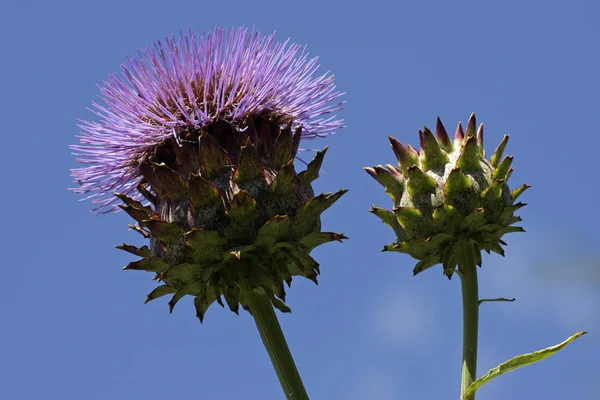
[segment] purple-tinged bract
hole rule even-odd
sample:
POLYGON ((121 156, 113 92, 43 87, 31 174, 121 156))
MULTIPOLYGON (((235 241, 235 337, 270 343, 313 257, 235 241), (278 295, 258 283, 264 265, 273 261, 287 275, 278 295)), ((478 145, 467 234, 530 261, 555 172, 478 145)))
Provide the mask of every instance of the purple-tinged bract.
POLYGON ((396 242, 385 246, 383 251, 395 251, 408 254, 419 261, 413 271, 417 274, 437 264, 442 264, 444 273, 450 278, 455 272, 463 259, 462 247, 465 243, 474 245, 476 264, 481 266, 481 251, 494 252, 504 255, 502 236, 507 233, 524 231, 521 227, 512 226, 522 220, 514 213, 526 204, 516 200, 529 186, 524 184, 510 192, 508 179, 512 173, 512 156, 502 157, 508 138, 506 134, 490 159, 486 159, 483 143, 483 123, 477 130, 475 114, 471 114, 465 132, 459 122, 452 142, 439 117, 436 124, 436 134, 426 127, 419 131, 420 143, 419 151, 390 137, 391 146, 398 160, 398 166, 388 165, 364 169, 381 184, 392 199, 393 207, 390 211, 373 205, 371 211, 393 229, 397 238, 396 242))
POLYGON ((125 244, 118 247, 143 259, 127 264, 125 269, 152 272, 160 285, 147 295, 147 301, 171 294, 170 309, 184 296, 193 296, 197 317, 202 321, 207 310, 214 302, 224 305, 223 298, 232 311, 238 312, 240 305, 252 312, 248 296, 256 292, 266 294, 276 308, 286 312, 284 284, 291 285, 293 277, 301 276, 316 282, 320 265, 309 255, 314 248, 328 242, 346 239, 342 234, 321 231, 320 215, 341 197, 345 191, 315 195, 311 184, 317 177, 326 151, 319 151, 304 171, 297 173, 294 163, 301 140, 326 135, 341 127, 341 120, 328 116, 342 104, 331 104, 338 96, 331 75, 313 76, 319 66, 299 46, 273 42, 273 36, 264 37, 241 28, 229 32, 219 29, 197 38, 193 33, 156 43, 122 66, 123 77, 111 76, 101 89, 103 105, 94 104, 100 121, 82 123, 81 145, 73 147, 90 167, 73 170, 81 187, 76 191, 87 194, 104 210, 111 210, 114 202, 136 221, 135 230, 150 240, 150 245, 139 248, 125 244))
POLYGON ((276 43, 273 35, 267 36, 242 28, 227 30, 216 28, 213 32, 197 35, 191 31, 178 37, 167 37, 139 52, 137 57, 129 57, 121 67, 122 76, 112 74, 101 86, 100 103, 93 103, 93 112, 99 116, 98 121, 81 121, 80 145, 72 146, 80 163, 90 166, 72 170, 76 181, 80 186, 74 190, 99 206, 98 211, 116 210, 113 192, 118 191, 141 201, 141 195, 135 191, 141 179, 139 167, 142 162, 152 156, 158 147, 171 138, 178 142, 190 139, 188 132, 205 128, 219 120, 241 130, 245 129, 247 119, 258 116, 277 119, 283 127, 289 120, 302 127, 302 139, 310 139, 333 133, 342 126, 342 121, 329 114, 338 110, 342 102, 334 102, 342 94, 335 89, 333 74, 325 73, 316 77, 318 66, 316 57, 311 59, 301 46, 288 42, 276 43))

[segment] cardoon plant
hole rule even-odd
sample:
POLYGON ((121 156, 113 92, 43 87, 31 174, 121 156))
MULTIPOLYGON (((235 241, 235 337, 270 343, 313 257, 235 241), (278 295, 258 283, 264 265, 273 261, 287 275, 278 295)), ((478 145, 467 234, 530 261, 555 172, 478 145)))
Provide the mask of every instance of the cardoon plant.
POLYGON ((101 103, 92 104, 98 120, 81 122, 80 144, 72 147, 85 167, 72 170, 79 187, 74 190, 97 205, 97 213, 124 209, 137 223, 130 226, 150 241, 150 245, 139 248, 125 244, 117 247, 142 258, 128 264, 124 269, 152 272, 159 285, 146 297, 146 302, 170 294, 169 310, 185 295, 193 296, 197 317, 202 321, 209 306, 215 302, 237 313, 240 306, 252 314, 287 398, 302 399, 308 398, 273 309, 286 312, 284 282, 289 287, 294 276, 302 276, 316 282, 320 266, 310 255, 311 250, 323 243, 345 239, 342 234, 321 231, 320 215, 346 191, 315 196, 311 184, 317 178, 326 149, 317 153, 304 171, 297 173, 293 164, 302 141, 328 135, 342 127, 342 121, 330 114, 340 109, 340 92, 336 91, 333 76, 328 73, 316 76, 318 58, 311 58, 296 44, 274 42, 273 36, 264 36, 244 28, 228 30, 218 29, 198 36, 192 32, 156 42, 121 65, 122 76, 112 75, 101 85, 101 103))
POLYGON ((419 131, 420 151, 389 136, 392 149, 398 159, 398 165, 378 166, 364 169, 382 185, 392 199, 393 209, 389 210, 373 206, 370 211, 393 229, 397 238, 396 242, 385 246, 383 250, 405 253, 418 260, 413 271, 414 275, 441 263, 443 272, 449 279, 455 274, 461 278, 463 309, 463 346, 461 392, 461 399, 474 399, 475 391, 483 384, 501 374, 545 358, 559 350, 584 333, 575 334, 561 344, 532 353, 515 357, 493 369, 479 379, 476 379, 479 305, 486 301, 511 301, 515 299, 480 299, 478 291, 477 266, 482 267, 481 251, 504 254, 502 236, 507 233, 524 231, 514 224, 522 220, 513 213, 526 205, 516 200, 530 186, 522 185, 511 191, 507 182, 512 173, 512 156, 503 156, 509 136, 505 136, 488 161, 483 146, 483 124, 477 127, 475 115, 471 114, 465 132, 460 122, 452 140, 438 117, 435 136, 427 126, 419 131))

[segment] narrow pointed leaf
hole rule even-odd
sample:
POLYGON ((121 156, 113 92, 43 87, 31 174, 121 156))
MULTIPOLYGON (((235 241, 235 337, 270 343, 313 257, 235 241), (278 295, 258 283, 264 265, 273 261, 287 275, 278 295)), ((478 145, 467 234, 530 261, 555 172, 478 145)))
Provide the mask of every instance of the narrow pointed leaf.
POLYGON ((418 153, 411 147, 406 146, 394 138, 390 136, 388 136, 393 150, 398 160, 400 168, 404 174, 408 168, 414 165, 419 165, 418 153))
POLYGON ((481 157, 476 137, 472 136, 468 136, 463 144, 461 148, 461 153, 456 163, 457 167, 461 168, 464 171, 478 171, 482 169, 480 159, 481 157))
POLYGON ((374 214, 381 219, 383 223, 391 227, 394 231, 397 237, 397 241, 402 241, 407 237, 406 233, 398 221, 395 213, 389 210, 373 206, 369 211, 374 214))
POLYGON ((316 153, 315 157, 313 159, 308 165, 306 170, 299 173, 298 175, 300 179, 305 185, 309 184, 318 178, 320 169, 325 155, 327 151, 328 147, 325 147, 324 149, 316 153))
POLYGON ((424 170, 437 170, 444 167, 449 160, 447 154, 441 150, 440 146, 435 138, 429 128, 425 127, 423 131, 419 131, 421 151, 420 153, 421 161, 421 165, 424 170))
POLYGON ((168 294, 172 294, 177 292, 177 289, 167 285, 163 285, 156 288, 150 293, 148 294, 144 303, 146 304, 150 301, 168 294))
POLYGON ((492 167, 496 168, 499 164, 503 154, 505 148, 508 142, 509 136, 507 133, 503 138, 501 142, 496 148, 490 160, 492 167))
POLYGON ((140 257, 147 258, 151 257, 151 252, 147 245, 142 246, 144 247, 138 248, 136 247, 131 245, 123 244, 122 245, 114 246, 118 249, 120 249, 140 257))
POLYGON ((528 365, 542 360, 554 354, 579 337, 587 333, 588 332, 578 332, 559 344, 531 353, 523 354, 515 357, 491 369, 485 374, 473 382, 465 392, 463 395, 463 400, 474 394, 481 386, 495 378, 505 373, 528 365))

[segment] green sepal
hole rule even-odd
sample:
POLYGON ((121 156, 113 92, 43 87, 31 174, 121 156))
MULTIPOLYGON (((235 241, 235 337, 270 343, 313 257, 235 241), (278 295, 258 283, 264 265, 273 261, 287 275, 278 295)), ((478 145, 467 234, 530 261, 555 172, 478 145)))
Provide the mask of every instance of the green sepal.
POLYGON ((365 171, 380 183, 385 188, 385 192, 389 194, 393 201, 395 207, 399 205, 405 188, 403 179, 399 172, 392 166, 388 165, 388 170, 379 165, 372 168, 366 167, 365 171))
POLYGON ((421 161, 421 167, 425 170, 436 170, 443 169, 446 164, 449 160, 445 152, 442 151, 436 139, 431 131, 425 126, 423 131, 419 130, 421 151, 420 155, 421 161))
POLYGON ((280 132, 274 143, 272 152, 269 156, 269 163, 273 168, 278 169, 289 163, 294 158, 292 154, 292 143, 291 124, 291 120, 286 127, 280 130, 280 132))
POLYGON ((159 194, 167 197, 174 201, 184 198, 188 193, 186 184, 181 175, 163 163, 145 162, 140 164, 140 172, 152 187, 153 190, 159 194))
POLYGON ((210 179, 224 168, 230 168, 231 162, 226 151, 221 146, 217 140, 208 133, 203 131, 200 136, 199 141, 200 166, 201 174, 209 179, 210 179))
POLYGON ((207 310, 210 306, 215 300, 222 305, 220 298, 216 295, 214 287, 207 286, 204 291, 202 295, 196 296, 194 300, 194 304, 196 311, 196 315, 199 320, 202 324, 204 317, 207 310))
POLYGON ((289 162, 280 169, 275 179, 271 184, 269 188, 272 194, 276 196, 284 196, 289 197, 290 193, 294 192, 295 190, 294 186, 296 178, 296 174, 294 169, 293 160, 289 160, 289 162))
POLYGON ((525 184, 524 184, 519 187, 515 189, 511 192, 511 199, 513 203, 525 190, 526 190, 532 186, 525 184))
MULTIPOLYGON (((394 251, 408 254, 419 260, 425 260, 433 254, 438 254, 442 249, 446 248, 452 235, 443 233, 439 233, 425 240, 418 238, 398 242, 384 247, 384 251, 394 251)), ((441 255, 439 263, 442 261, 441 255)))
POLYGON ((145 239, 149 239, 151 236, 150 232, 149 232, 145 229, 139 226, 140 225, 127 224, 127 227, 133 230, 142 235, 145 239))
POLYGON ((240 243, 249 244, 253 242, 256 236, 258 228, 258 224, 260 224, 260 213, 257 207, 256 201, 252 198, 248 192, 241 190, 234 195, 227 211, 228 223, 223 236, 230 243, 240 243))
POLYGON ((477 195, 473 189, 472 184, 466 175, 462 171, 460 168, 456 168, 451 171, 448 177, 444 188, 446 203, 457 209, 457 211, 464 215, 473 210, 477 202, 477 195))
POLYGON ((412 166, 407 169, 408 182, 407 183, 407 189, 409 193, 413 198, 417 196, 425 195, 434 193, 436 188, 436 183, 434 179, 430 177, 417 166, 412 166))
POLYGON ((417 275, 418 273, 422 272, 427 269, 438 264, 442 261, 442 257, 439 252, 434 252, 428 256, 424 259, 418 262, 413 270, 413 276, 417 275))
POLYGON ((280 311, 284 313, 291 313, 291 309, 281 300, 273 296, 272 298, 271 296, 271 301, 274 307, 278 309, 280 311))
POLYGON ((309 252, 313 249, 323 244, 328 243, 333 241, 337 241, 341 243, 345 239, 349 239, 342 234, 331 232, 311 232, 303 238, 300 242, 305 248, 305 251, 309 252))
POLYGON ((119 204, 118 207, 123 210, 136 221, 141 224, 141 222, 149 219, 152 213, 148 213, 146 210, 137 208, 131 205, 123 205, 119 204))
POLYGON ((488 252, 492 251, 504 257, 505 253, 500 243, 501 242, 500 237, 501 236, 493 233, 481 232, 480 235, 481 239, 478 242, 485 251, 488 252))
POLYGON ((228 306, 231 311, 239 315, 239 290, 238 286, 235 282, 233 286, 228 286, 224 292, 223 295, 228 306))
POLYGON ((144 221, 143 225, 149 229, 152 235, 152 236, 156 237, 162 241, 165 242, 172 240, 179 240, 184 237, 185 233, 183 229, 178 222, 167 222, 157 218, 151 218, 150 220, 144 221))
POLYGON ((329 147, 326 147, 322 150, 317 152, 312 161, 308 165, 306 170, 299 173, 298 176, 300 180, 304 185, 308 185, 312 182, 318 178, 320 169, 325 155, 329 147))
POLYGON ((505 208, 505 202, 503 198, 503 188, 506 187, 504 181, 500 180, 492 183, 493 184, 483 191, 481 195, 481 204, 485 212, 486 221, 491 222, 498 221, 498 219, 504 210, 505 208))
POLYGON ((474 249, 475 263, 477 266, 482 267, 482 262, 481 249, 481 245, 480 247, 477 243, 474 245, 474 249))
POLYGON ((501 163, 494 170, 492 175, 493 179, 500 179, 507 180, 507 176, 508 172, 511 169, 511 165, 514 157, 512 156, 505 156, 501 163))
POLYGON ((280 251, 280 255, 281 259, 286 261, 286 266, 290 276, 302 276, 311 280, 316 284, 318 284, 316 277, 318 276, 319 264, 305 251, 297 251, 281 248, 280 251))
POLYGON ((409 237, 429 237, 433 232, 433 224, 432 220, 422 215, 421 211, 417 209, 409 207, 399 207, 393 210, 397 217, 397 220, 409 237))
POLYGON ((455 208, 450 205, 445 204, 441 204, 434 208, 433 215, 433 226, 435 232, 441 232, 451 234, 455 234, 459 231, 463 218, 463 216, 459 214, 455 208))
POLYGON ((264 223, 258 231, 258 233, 254 241, 254 246, 261 248, 261 247, 268 248, 277 242, 282 241, 287 241, 290 235, 289 232, 291 224, 289 217, 278 215, 264 223))
POLYGON ((520 202, 506 207, 505 208, 500 215, 498 219, 501 224, 503 224, 507 225, 511 223, 515 217, 514 214, 517 210, 527 205, 528 204, 520 202))
POLYGON ((217 231, 194 229, 186 234, 186 241, 188 245, 192 250, 194 263, 199 264, 210 264, 222 261, 222 254, 227 244, 227 240, 220 235, 217 231))
POLYGON ((406 173, 407 169, 415 165, 419 166, 419 158, 418 153, 411 148, 403 144, 394 138, 388 135, 391 145, 392 149, 397 158, 399 167, 403 173, 406 173))
POLYGON ((152 258, 147 258, 129 263, 122 270, 137 270, 149 272, 153 272, 159 274, 168 270, 172 267, 160 258, 154 257, 152 258))
POLYGON ((201 281, 206 282, 208 279, 209 274, 200 266, 196 264, 186 263, 181 263, 169 269, 161 274, 161 279, 171 286, 179 290, 183 288, 191 282, 201 281))
POLYGON ((296 214, 292 220, 292 224, 290 229, 291 237, 296 239, 300 239, 309 233, 320 227, 320 215, 341 197, 348 190, 341 190, 333 194, 329 193, 323 193, 313 198, 308 200, 300 206, 296 214))
POLYGON ((461 153, 456 162, 456 166, 464 171, 478 171, 482 170, 481 162, 480 160, 481 156, 476 136, 467 136, 466 139, 461 146, 461 153))
POLYGON ((507 133, 503 138, 501 142, 496 148, 493 155, 491 156, 490 161, 491 164, 493 168, 497 168, 499 164, 506 146, 508 142, 509 136, 507 133))
POLYGON ((242 147, 235 175, 236 182, 243 185, 244 183, 251 182, 262 177, 263 177, 263 167, 254 147, 249 138, 245 146, 242 147))
POLYGON ((514 170, 513 168, 510 168, 506 174, 505 181, 506 182, 508 181, 514 170))
POLYGON ((140 202, 124 194, 115 192, 114 195, 120 199, 123 203, 139 210, 141 210, 146 211, 150 216, 153 212, 153 211, 151 207, 147 206, 142 206, 144 205, 140 202))
POLYGON ((206 284, 201 281, 197 281, 188 284, 176 292, 168 303, 170 313, 172 313, 174 308, 178 301, 186 295, 191 295, 202 294, 203 288, 206 284))
POLYGON ((177 291, 178 290, 168 285, 161 285, 148 294, 144 302, 144 304, 148 303, 148 302, 160 297, 170 294, 176 293, 177 291))
POLYGON ((130 245, 126 244, 122 244, 122 245, 115 246, 115 248, 120 249, 140 257, 146 258, 150 258, 151 256, 151 252, 148 246, 144 245, 144 246, 140 248, 130 245))
POLYGON ((443 272, 450 280, 456 269, 458 263, 457 250, 454 245, 447 244, 444 249, 442 259, 443 272))
POLYGON ((479 228, 486 224, 486 217, 485 212, 483 208, 476 208, 475 210, 465 217, 461 225, 461 231, 473 232, 477 231, 479 228))
POLYGON ((223 209, 223 202, 218 189, 205 179, 203 177, 196 175, 191 175, 189 181, 189 191, 190 201, 194 209, 198 209, 215 207, 223 209))
POLYGON ((378 206, 372 206, 370 212, 374 214, 381 219, 383 223, 391 227, 394 231, 396 235, 398 241, 404 241, 407 237, 406 233, 398 221, 395 213, 389 210, 377 207, 378 206))

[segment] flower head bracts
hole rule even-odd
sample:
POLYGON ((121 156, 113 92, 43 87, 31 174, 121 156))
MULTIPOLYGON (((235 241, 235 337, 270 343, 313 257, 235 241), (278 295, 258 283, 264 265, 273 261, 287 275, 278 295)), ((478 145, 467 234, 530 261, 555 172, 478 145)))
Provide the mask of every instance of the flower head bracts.
POLYGON ((330 134, 342 127, 342 120, 328 115, 339 109, 340 102, 331 103, 342 94, 335 90, 334 77, 328 73, 314 77, 318 67, 316 58, 309 58, 302 47, 288 42, 275 43, 273 35, 267 36, 242 28, 227 30, 217 28, 213 32, 197 35, 191 32, 159 41, 140 52, 136 58, 128 58, 121 68, 122 76, 112 75, 101 86, 100 103, 93 103, 93 112, 99 116, 99 121, 81 121, 80 145, 72 146, 81 163, 90 165, 72 171, 76 181, 80 186, 74 190, 99 205, 98 210, 112 211, 117 200, 112 194, 115 190, 139 200, 143 199, 136 189, 140 181, 139 167, 161 144, 172 138, 178 142, 197 139, 186 135, 189 131, 203 128, 217 121, 224 121, 238 129, 246 129, 246 119, 259 115, 285 121, 293 120, 295 125, 302 126, 302 138, 309 139, 330 134))
POLYGON ((398 160, 398 166, 388 165, 364 169, 385 187, 393 202, 393 210, 388 210, 374 206, 370 210, 395 231, 397 242, 385 246, 383 251, 394 251, 406 253, 419 260, 413 272, 417 274, 437 264, 442 263, 445 275, 451 277, 460 261, 460 246, 466 242, 474 243, 477 264, 481 266, 481 250, 504 254, 502 236, 507 233, 524 231, 521 227, 512 226, 522 219, 513 214, 525 204, 516 200, 529 186, 524 184, 511 192, 507 183, 512 171, 512 156, 502 156, 509 137, 506 135, 490 159, 486 159, 483 147, 483 124, 476 129, 475 114, 469 118, 466 133, 459 123, 452 141, 438 118, 435 136, 427 127, 420 131, 420 151, 401 143, 390 136, 391 146, 398 160))

